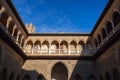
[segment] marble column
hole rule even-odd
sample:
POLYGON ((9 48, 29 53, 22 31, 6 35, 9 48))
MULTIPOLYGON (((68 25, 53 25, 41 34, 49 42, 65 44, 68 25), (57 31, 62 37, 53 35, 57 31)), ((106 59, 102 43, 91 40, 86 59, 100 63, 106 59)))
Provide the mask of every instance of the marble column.
POLYGON ((18 31, 17 35, 16 42, 18 45, 18 40, 20 36, 20 33, 22 32, 18 31))
POLYGON ((17 27, 17 25, 14 25, 13 27, 12 36, 14 36, 15 30, 17 27))
POLYGON ((8 30, 10 24, 12 20, 11 16, 9 16, 7 20, 7 23, 6 26, 8 30))
POLYGON ((23 35, 21 38, 20 46, 22 49, 22 44, 24 37, 23 35))

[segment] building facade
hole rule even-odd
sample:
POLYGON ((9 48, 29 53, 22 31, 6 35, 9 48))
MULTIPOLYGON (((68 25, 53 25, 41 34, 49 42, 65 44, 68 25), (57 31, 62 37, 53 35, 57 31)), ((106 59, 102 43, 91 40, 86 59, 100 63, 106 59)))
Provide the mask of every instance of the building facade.
POLYGON ((11 1, 12 0, 0 0, 0 80, 120 80, 120 0, 109 0, 101 15, 95 25, 91 33, 35 33, 35 28, 32 24, 28 24, 24 25, 14 6, 11 1))

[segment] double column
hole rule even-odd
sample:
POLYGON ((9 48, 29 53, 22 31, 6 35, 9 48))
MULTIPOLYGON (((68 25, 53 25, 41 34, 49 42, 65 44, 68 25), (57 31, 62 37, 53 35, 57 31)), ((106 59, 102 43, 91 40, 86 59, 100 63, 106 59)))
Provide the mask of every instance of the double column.
POLYGON ((20 45, 21 49, 22 47, 22 45, 24 37, 23 35, 21 38, 20 45))
POLYGON ((67 50, 68 54, 72 53, 70 51, 70 40, 68 43, 68 52, 67 50))
POLYGON ((60 53, 60 40, 59 42, 59 55, 60 53))
POLYGON ((34 51, 35 45, 34 44, 36 43, 33 42, 32 50, 32 54, 34 54, 34 53, 35 49, 34 51))
POLYGON ((14 36, 15 30, 17 27, 17 25, 14 25, 13 27, 12 36, 14 36))
POLYGON ((48 49, 49 54, 51 54, 51 40, 49 43, 49 49, 48 47, 49 51, 48 49))
MULTIPOLYGON (((77 45, 76 43, 74 47, 75 47, 74 51, 77 55, 77 52, 79 55, 81 51, 82 52, 86 53, 86 44, 82 43, 84 44, 79 44, 77 41, 77 45), (78 45, 79 46, 82 46, 80 47, 79 48, 78 50, 78 45), (80 51, 80 49, 81 49, 81 50, 80 51)), ((67 45, 67 49, 64 49, 65 53, 67 54, 71 54, 74 53, 70 50, 72 50, 71 47, 71 43, 70 42, 72 41, 68 41, 67 45)), ((51 48, 52 44, 52 41, 49 41, 48 44, 45 44, 49 47, 47 49, 46 47, 45 54, 47 51, 47 54, 52 54, 51 48)), ((58 51, 57 53, 60 54, 62 53, 61 50, 61 49, 60 41, 56 44, 54 45, 58 45, 58 49, 54 49, 58 51)), ((42 53, 42 48, 43 44, 42 46, 43 42, 41 40, 40 48, 41 46, 40 51, 41 55, 42 53)), ((37 46, 33 44, 35 43, 33 41, 32 50, 32 55, 34 52, 34 46, 37 46)), ((22 42, 23 41, 23 36, 21 40, 22 42)), ((21 41, 20 45, 22 45, 22 43, 21 41)))

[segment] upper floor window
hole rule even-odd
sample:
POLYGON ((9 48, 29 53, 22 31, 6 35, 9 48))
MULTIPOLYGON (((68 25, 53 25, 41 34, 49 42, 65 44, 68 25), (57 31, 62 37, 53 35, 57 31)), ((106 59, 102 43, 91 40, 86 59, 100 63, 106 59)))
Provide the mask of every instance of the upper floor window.
POLYGON ((120 15, 117 11, 113 13, 113 19, 114 27, 116 27, 120 22, 120 15))
POLYGON ((102 31, 102 35, 103 41, 107 35, 107 33, 105 29, 103 27, 102 31))
POLYGON ((108 21, 106 24, 106 28, 109 35, 112 30, 113 30, 111 22, 108 21))
POLYGON ((2 24, 6 27, 8 16, 7 12, 4 12, 1 16, 0 20, 1 24, 2 24))

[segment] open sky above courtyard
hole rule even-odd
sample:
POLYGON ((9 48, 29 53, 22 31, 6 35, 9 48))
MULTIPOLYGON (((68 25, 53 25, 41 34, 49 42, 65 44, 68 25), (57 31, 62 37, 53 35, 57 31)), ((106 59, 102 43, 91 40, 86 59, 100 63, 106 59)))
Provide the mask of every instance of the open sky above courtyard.
POLYGON ((108 1, 109 0, 12 0, 12 1, 16 8, 18 12, 24 23, 24 24, 33 22, 32 23, 36 28, 36 32, 91 32, 100 15, 108 1))

